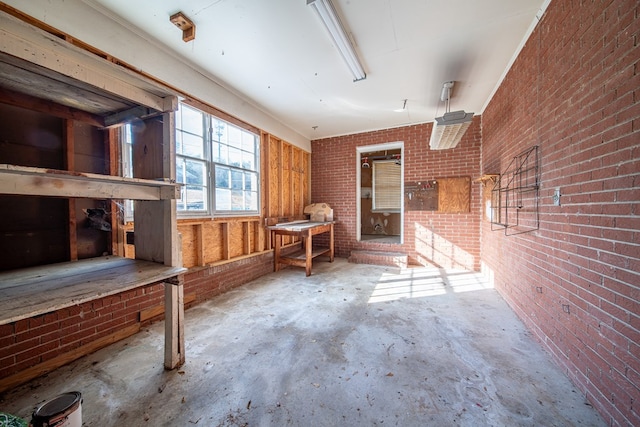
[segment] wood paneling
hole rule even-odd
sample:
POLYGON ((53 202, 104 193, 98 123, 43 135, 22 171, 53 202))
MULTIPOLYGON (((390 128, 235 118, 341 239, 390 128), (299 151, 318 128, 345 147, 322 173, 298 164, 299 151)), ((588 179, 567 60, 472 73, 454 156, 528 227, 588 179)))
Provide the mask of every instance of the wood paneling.
MULTIPOLYGON (((261 185, 262 215, 258 217, 242 217, 187 219, 178 220, 178 229, 182 235, 183 265, 189 267, 211 265, 245 257, 271 249, 269 236, 264 227, 264 217, 286 217, 303 216, 304 206, 310 203, 309 178, 310 154, 265 132, 262 136, 262 148, 261 152, 263 156, 261 176, 263 181, 261 185)), ((285 244, 294 242, 298 238, 287 236, 285 244)))
POLYGON ((453 213, 470 212, 471 177, 456 177, 454 178, 438 178, 438 211, 445 213, 453 213))

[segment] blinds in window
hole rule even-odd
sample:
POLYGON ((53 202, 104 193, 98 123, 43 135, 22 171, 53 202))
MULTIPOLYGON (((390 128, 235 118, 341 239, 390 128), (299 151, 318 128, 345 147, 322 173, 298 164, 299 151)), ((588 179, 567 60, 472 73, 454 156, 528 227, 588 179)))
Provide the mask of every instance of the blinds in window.
POLYGON ((397 164, 393 159, 389 161, 377 161, 373 162, 373 210, 380 211, 400 211, 401 207, 401 166, 397 164))

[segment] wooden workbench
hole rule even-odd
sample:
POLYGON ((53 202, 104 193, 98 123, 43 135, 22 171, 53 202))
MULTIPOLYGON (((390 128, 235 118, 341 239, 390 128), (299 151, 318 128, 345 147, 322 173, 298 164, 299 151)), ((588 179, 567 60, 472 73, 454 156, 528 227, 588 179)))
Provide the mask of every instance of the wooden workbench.
POLYGON ((330 259, 330 263, 334 261, 334 221, 325 222, 295 221, 293 222, 283 223, 267 227, 271 233, 274 246, 274 271, 278 271, 281 264, 292 265, 305 268, 306 272, 306 276, 310 276, 313 258, 323 255, 328 255, 330 259), (283 235, 296 236, 302 238, 303 251, 294 253, 286 256, 281 256, 281 240, 283 235), (329 232, 329 247, 317 248, 313 249, 312 236, 329 232))

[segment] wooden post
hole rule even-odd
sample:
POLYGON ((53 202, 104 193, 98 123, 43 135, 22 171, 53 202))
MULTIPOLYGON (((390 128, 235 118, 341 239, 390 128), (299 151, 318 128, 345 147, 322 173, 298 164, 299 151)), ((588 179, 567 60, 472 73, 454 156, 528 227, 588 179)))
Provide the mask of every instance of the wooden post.
POLYGON ((222 256, 224 260, 226 260, 230 259, 230 229, 229 231, 230 224, 227 222, 225 222, 221 224, 222 228, 222 246, 223 244, 222 253, 223 251, 222 256))
POLYGON ((271 234, 272 241, 274 248, 274 271, 279 271, 280 251, 280 249, 282 237, 281 235, 277 235, 271 231, 270 235, 271 234))
POLYGON ((204 243, 203 224, 202 223, 194 225, 194 233, 196 241, 196 261, 198 266, 205 266, 204 247, 204 243))
MULTIPOLYGON (((69 249, 69 259, 72 261, 78 261, 77 233, 76 202, 74 198, 68 198, 68 227, 69 249)), ((65 158, 65 167, 67 171, 75 171, 75 145, 74 124, 74 120, 66 119, 64 122, 64 136, 65 158)))
POLYGON ((243 254, 247 255, 251 254, 252 250, 251 227, 251 222, 247 220, 248 221, 243 221, 243 254))
POLYGON ((177 282, 165 282, 165 348, 164 363, 165 369, 175 369, 185 363, 184 334, 184 280, 183 276, 178 276, 177 282))

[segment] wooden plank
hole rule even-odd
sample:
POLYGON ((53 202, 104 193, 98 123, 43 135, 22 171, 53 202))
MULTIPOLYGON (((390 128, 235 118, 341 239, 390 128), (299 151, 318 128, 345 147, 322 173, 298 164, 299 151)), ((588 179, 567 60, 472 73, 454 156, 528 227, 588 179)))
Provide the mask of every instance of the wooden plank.
POLYGON ((0 393, 13 388, 19 385, 46 374, 56 369, 82 357, 135 334, 140 330, 140 323, 123 328, 114 333, 96 340, 55 357, 37 365, 26 369, 8 377, 0 379, 0 393))
POLYGON ((166 181, 156 181, 88 173, 83 173, 50 169, 0 164, 0 193, 9 194, 30 195, 60 197, 80 197, 98 199, 108 198, 119 199, 154 200, 172 199, 179 198, 179 186, 166 181), (162 191, 163 187, 169 191, 162 191))
POLYGON ((90 301, 98 298, 115 294, 149 284, 161 282, 169 278, 182 274, 186 269, 114 256, 109 256, 56 264, 0 273, 0 324, 5 324, 90 301))
POLYGON ((26 60, 53 71, 132 101, 155 109, 159 111, 167 111, 164 96, 170 94, 168 90, 143 77, 92 54, 63 40, 25 23, 11 16, 4 12, 0 12, 0 49, 10 55, 26 60))
POLYGON ((75 108, 58 104, 49 100, 45 100, 22 93, 20 93, 0 86, 0 99, 3 103, 47 114, 64 119, 71 119, 81 121, 97 127, 104 127, 104 119, 98 115, 89 113, 75 108))

